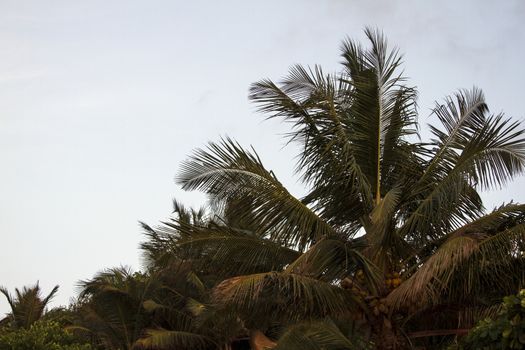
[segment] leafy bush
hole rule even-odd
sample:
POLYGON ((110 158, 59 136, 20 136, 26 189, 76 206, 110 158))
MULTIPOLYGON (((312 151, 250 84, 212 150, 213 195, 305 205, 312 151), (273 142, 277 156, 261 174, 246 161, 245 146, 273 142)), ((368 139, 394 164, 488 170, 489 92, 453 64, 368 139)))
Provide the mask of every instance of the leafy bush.
POLYGON ((70 332, 63 329, 58 322, 52 321, 36 321, 29 329, 7 330, 0 330, 0 350, 90 350, 93 348, 88 344, 81 344, 77 338, 70 332))
POLYGON ((462 341, 457 349, 463 350, 486 349, 492 350, 503 349, 525 349, 525 288, 517 294, 505 297, 502 306, 501 311, 495 319, 487 318, 480 321, 462 341))

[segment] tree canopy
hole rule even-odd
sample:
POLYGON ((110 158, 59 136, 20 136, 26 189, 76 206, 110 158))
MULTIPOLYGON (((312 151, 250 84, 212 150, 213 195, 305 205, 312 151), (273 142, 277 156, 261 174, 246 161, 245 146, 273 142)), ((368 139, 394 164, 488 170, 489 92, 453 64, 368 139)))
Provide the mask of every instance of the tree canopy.
POLYGON ((173 217, 154 227, 143 224, 146 240, 140 245, 145 263, 145 271, 135 273, 125 268, 108 269, 80 284, 82 289, 71 327, 102 349, 336 349, 444 349, 468 332, 478 320, 499 314, 501 299, 522 289, 525 281, 525 205, 511 201, 489 211, 483 204, 480 193, 507 185, 525 170, 525 130, 520 122, 490 112, 481 89, 460 90, 434 105, 430 140, 420 139, 416 90, 401 73, 402 57, 396 48, 391 50, 382 32, 366 28, 367 45, 346 38, 341 47, 341 71, 327 74, 320 66, 306 67, 295 65, 279 83, 266 78, 251 85, 249 98, 267 118, 277 118, 291 126, 286 140, 298 150, 295 171, 305 188, 306 196, 296 199, 252 148, 244 147, 229 136, 197 150, 183 163, 175 181, 185 190, 203 191, 210 200, 202 209, 189 208, 175 200, 173 217))

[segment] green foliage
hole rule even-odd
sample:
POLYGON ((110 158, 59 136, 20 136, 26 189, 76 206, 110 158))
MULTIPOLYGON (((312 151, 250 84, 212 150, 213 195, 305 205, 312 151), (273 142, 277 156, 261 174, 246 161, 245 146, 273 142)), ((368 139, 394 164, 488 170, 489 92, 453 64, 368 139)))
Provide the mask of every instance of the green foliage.
POLYGON ((37 321, 28 329, 8 330, 0 333, 0 350, 92 350, 91 344, 82 343, 76 338, 74 334, 64 329, 58 322, 50 321, 37 321))
POLYGON ((525 349, 525 289, 518 294, 505 297, 498 315, 494 319, 488 318, 481 320, 461 342, 457 349, 462 350, 474 350, 478 349, 485 350, 512 349, 525 349))

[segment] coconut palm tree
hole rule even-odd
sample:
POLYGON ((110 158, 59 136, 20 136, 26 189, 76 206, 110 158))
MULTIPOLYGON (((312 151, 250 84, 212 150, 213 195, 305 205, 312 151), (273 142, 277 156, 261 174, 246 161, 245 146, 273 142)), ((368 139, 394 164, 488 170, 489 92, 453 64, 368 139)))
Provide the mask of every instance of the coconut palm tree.
POLYGON ((147 300, 155 288, 148 277, 139 273, 133 273, 129 268, 121 267, 102 271, 89 280, 80 282, 81 289, 78 305, 78 319, 74 324, 73 329, 86 332, 84 334, 91 337, 94 343, 101 345, 104 349, 131 349, 134 343, 141 335, 143 330, 149 323, 149 316, 144 310, 142 304, 147 300))
POLYGON ((191 255, 194 263, 217 267, 217 273, 223 280, 213 288, 212 299, 218 307, 233 308, 246 327, 256 334, 272 335, 278 348, 351 348, 353 334, 381 349, 398 349, 417 344, 430 348, 468 329, 476 317, 488 313, 503 295, 514 293, 524 282, 525 205, 509 202, 489 212, 483 205, 479 192, 500 188, 522 173, 525 165, 525 139, 522 125, 500 114, 491 114, 480 89, 461 90, 436 105, 432 112, 436 123, 429 125, 433 137, 427 141, 419 140, 416 103, 417 93, 400 73, 401 57, 397 50, 389 50, 383 34, 376 30, 366 29, 369 48, 347 39, 342 46, 342 72, 327 75, 320 67, 294 66, 280 83, 264 79, 250 86, 250 99, 270 118, 279 118, 290 124, 289 141, 298 145, 297 171, 308 193, 302 198, 295 198, 262 162, 257 153, 227 138, 198 150, 183 164, 177 179, 185 190, 201 190, 208 194, 219 219, 215 226, 183 223, 165 226, 176 254, 191 255))
POLYGON ((0 324, 8 325, 11 328, 18 329, 22 328, 29 329, 32 324, 43 317, 46 311, 46 307, 58 291, 59 285, 55 286, 47 296, 42 297, 38 281, 33 287, 25 287, 21 290, 15 287, 15 296, 12 296, 5 287, 0 287, 0 291, 6 298, 10 306, 11 311, 4 319, 0 320, 0 324))

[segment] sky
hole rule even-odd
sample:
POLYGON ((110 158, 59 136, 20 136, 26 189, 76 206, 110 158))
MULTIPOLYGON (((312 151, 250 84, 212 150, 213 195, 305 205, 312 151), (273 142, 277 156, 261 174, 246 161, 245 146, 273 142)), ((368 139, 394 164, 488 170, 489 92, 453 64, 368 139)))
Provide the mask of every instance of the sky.
MULTIPOLYGON (((347 36, 364 42, 363 28, 370 26, 382 29, 392 45, 404 52, 404 69, 410 84, 418 87, 421 129, 424 136, 432 105, 461 88, 482 87, 491 110, 523 121, 525 36, 525 4, 522 0, 490 1, 351 0, 227 1, 142 1, 124 0, 58 1, 0 0, 0 285, 12 290, 39 282, 45 294, 57 283, 61 287, 52 305, 64 305, 78 293, 77 281, 90 278, 103 268, 125 265, 141 269, 139 243, 144 239, 138 221, 154 224, 170 216, 173 197, 193 206, 203 204, 202 194, 184 192, 173 182, 180 164, 193 150, 226 135, 255 148, 264 162, 294 194, 301 195, 305 191, 293 173, 294 147, 283 147, 287 126, 275 120, 267 121, 247 99, 249 84, 264 78, 281 79, 292 64, 321 64, 328 73, 339 70, 341 41, 347 36)), ((484 194, 488 209, 510 199, 525 202, 525 180, 522 176, 502 190, 484 194)), ((0 316, 9 310, 6 300, 0 296, 0 316)))

